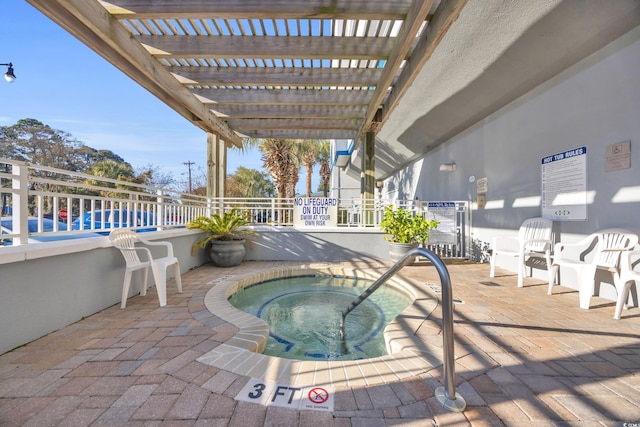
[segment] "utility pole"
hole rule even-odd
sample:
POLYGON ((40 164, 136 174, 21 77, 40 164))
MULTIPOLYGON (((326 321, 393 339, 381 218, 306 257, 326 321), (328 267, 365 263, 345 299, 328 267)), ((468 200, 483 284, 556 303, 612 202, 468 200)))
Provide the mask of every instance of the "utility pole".
POLYGON ((182 163, 188 167, 188 192, 191 193, 192 193, 192 187, 191 170, 191 166, 195 164, 195 162, 187 161, 187 162, 182 163))

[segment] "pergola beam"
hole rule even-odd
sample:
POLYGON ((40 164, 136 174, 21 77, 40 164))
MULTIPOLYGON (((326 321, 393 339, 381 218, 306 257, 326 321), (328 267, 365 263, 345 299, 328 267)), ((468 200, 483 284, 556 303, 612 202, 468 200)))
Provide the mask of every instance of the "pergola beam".
POLYGON ((194 89, 193 93, 203 98, 205 103, 213 104, 212 108, 219 103, 225 103, 243 105, 258 105, 265 104, 288 105, 359 105, 368 104, 373 95, 373 91, 369 90, 328 90, 302 89, 287 89, 289 90, 273 89, 240 90, 230 89, 194 89))
POLYGON ((218 67, 172 67, 168 68, 184 83, 192 85, 225 86, 330 86, 359 86, 366 87, 375 86, 382 72, 379 68, 338 69, 332 68, 294 68, 283 70, 278 68, 218 67))
POLYGON ((290 129, 286 130, 282 129, 276 130, 265 130, 255 131, 251 130, 245 131, 242 134, 250 138, 267 138, 290 139, 317 139, 321 140, 334 139, 353 139, 356 135, 355 131, 345 130, 326 130, 312 129, 308 130, 294 129, 290 129))
POLYGON ((272 104, 258 105, 222 104, 210 105, 218 116, 229 116, 235 119, 258 118, 306 118, 311 119, 321 117, 327 119, 361 119, 366 111, 366 105, 291 105, 287 104, 279 105, 270 105, 272 104))
POLYGON ((397 39, 396 46, 388 59, 387 64, 384 69, 384 73, 375 92, 372 100, 369 104, 365 119, 358 133, 358 137, 355 142, 355 147, 357 147, 364 132, 368 131, 379 108, 391 85, 393 80, 401 66, 403 61, 407 56, 417 33, 426 20, 434 0, 426 0, 422 1, 415 1, 405 20, 404 24, 397 39))
POLYGON ((248 130, 270 130, 287 129, 287 128, 299 130, 345 130, 356 131, 361 120, 351 119, 334 119, 316 118, 310 119, 306 118, 296 119, 283 118, 275 119, 262 119, 227 119, 230 125, 237 129, 242 133, 248 130), (293 127, 291 122, 296 122, 293 127))
POLYGON ((397 80, 393 90, 383 108, 381 120, 381 124, 385 122, 394 108, 413 82, 420 71, 431 56, 448 30, 458 17, 468 0, 450 0, 441 4, 434 15, 424 35, 414 49, 411 57, 405 67, 404 71, 397 80))
POLYGON ((243 58, 279 59, 284 58, 319 59, 352 59, 363 60, 388 58, 394 47, 395 40, 387 37, 291 37, 261 36, 225 37, 213 36, 175 36, 141 35, 136 38, 141 44, 148 46, 151 53, 154 57, 167 59, 178 58, 214 58, 218 59, 243 58))
POLYGON ((191 0, 110 0, 101 2, 111 14, 119 18, 127 18, 133 15, 141 19, 196 18, 207 18, 214 16, 227 19, 236 18, 269 18, 300 19, 304 18, 315 19, 327 18, 340 19, 379 19, 398 20, 403 19, 414 0, 396 0, 392 2, 378 2, 367 0, 353 0, 339 4, 325 0, 254 0, 250 2, 243 2, 236 0, 217 0, 213 1, 191 0))

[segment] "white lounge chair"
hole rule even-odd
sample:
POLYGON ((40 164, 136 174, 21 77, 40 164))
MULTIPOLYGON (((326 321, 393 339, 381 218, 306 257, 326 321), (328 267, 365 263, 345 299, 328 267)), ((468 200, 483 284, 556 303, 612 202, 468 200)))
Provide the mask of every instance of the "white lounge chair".
POLYGON ((637 292, 635 286, 635 281, 640 281, 640 272, 634 271, 633 268, 633 260, 640 257, 640 250, 633 250, 629 251, 625 251, 621 254, 620 265, 620 274, 619 279, 616 285, 618 296, 614 315, 614 319, 620 319, 621 313, 627 302, 630 290, 632 291, 633 300, 637 308, 639 304, 637 292))
POLYGON ((173 266, 174 274, 178 292, 182 293, 182 287, 179 263, 177 258, 173 254, 173 248, 171 243, 167 242, 151 242, 141 238, 139 234, 132 230, 123 228, 121 229, 115 229, 110 232, 109 237, 114 246, 120 250, 126 262, 126 268, 123 284, 121 308, 125 308, 131 282, 133 272, 137 270, 143 270, 143 278, 140 289, 140 295, 145 296, 147 288, 148 269, 151 268, 157 290, 159 301, 161 307, 166 305, 166 270, 169 266, 173 266), (144 246, 164 246, 167 252, 166 256, 158 258, 153 258, 150 249, 144 246), (140 254, 144 254, 141 260, 140 254), (136 243, 142 244, 137 246, 136 243))
POLYGON ((633 249, 638 242, 638 235, 627 230, 615 229, 608 229, 595 232, 577 243, 556 243, 554 251, 554 259, 552 265, 553 274, 550 278, 548 290, 548 295, 552 294, 555 279, 560 267, 572 269, 576 272, 578 284, 580 308, 589 309, 590 300, 595 290, 595 275, 597 270, 605 270, 613 274, 614 284, 619 282, 620 278, 619 261, 622 252, 633 249), (577 256, 568 254, 567 250, 573 248, 574 255, 576 250, 584 249, 582 253, 577 256))
POLYGON ((523 279, 526 272, 526 263, 529 258, 545 258, 547 270, 551 276, 551 257, 550 252, 553 245, 553 221, 545 218, 537 217, 525 220, 519 229, 518 238, 502 237, 493 237, 492 250, 490 262, 490 277, 495 277, 495 273, 496 259, 498 255, 514 257, 518 257, 518 279, 517 283, 518 287, 523 287, 523 279))

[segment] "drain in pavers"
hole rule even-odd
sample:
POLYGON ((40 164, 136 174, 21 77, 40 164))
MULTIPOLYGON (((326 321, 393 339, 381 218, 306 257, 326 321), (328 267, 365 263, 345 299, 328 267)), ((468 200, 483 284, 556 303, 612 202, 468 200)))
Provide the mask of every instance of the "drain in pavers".
MULTIPOLYGON (((442 292, 441 287, 438 285, 431 283, 426 283, 426 284, 433 292, 437 294, 441 294, 442 292)), ((457 298, 453 298, 452 300, 453 304, 464 304, 463 300, 457 298)))
POLYGON ((227 275, 220 277, 210 281, 205 284, 214 284, 233 278, 233 275, 227 275))
POLYGON ((424 283, 435 293, 441 293, 441 287, 438 285, 431 283, 424 283))

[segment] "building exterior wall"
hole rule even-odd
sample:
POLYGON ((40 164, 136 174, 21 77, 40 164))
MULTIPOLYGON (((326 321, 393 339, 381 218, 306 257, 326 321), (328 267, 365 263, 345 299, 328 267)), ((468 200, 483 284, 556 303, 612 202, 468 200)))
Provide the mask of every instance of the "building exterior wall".
POLYGON ((315 261, 337 261, 389 259, 387 243, 384 239, 384 234, 377 229, 357 228, 311 229, 298 229, 291 227, 282 228, 266 227, 256 227, 259 238, 254 240, 254 248, 246 251, 245 259, 250 260, 315 261))
MULTIPOLYGON (((494 235, 517 235, 517 229, 526 218, 541 216, 541 158, 581 146, 587 147, 587 180, 588 200, 586 221, 555 221, 554 228, 556 241, 574 242, 595 231, 608 228, 623 228, 640 233, 640 119, 640 72, 640 29, 635 29, 604 48, 437 147, 411 166, 399 171, 385 183, 385 191, 396 191, 382 197, 415 198, 423 200, 477 200, 477 178, 487 178, 486 207, 475 207, 472 214, 473 259, 486 260, 486 252, 494 235), (631 168, 609 171, 604 170, 607 146, 631 140, 631 168), (455 161, 456 171, 440 172, 439 165, 455 161)), ((498 266, 515 271, 515 260, 499 259, 498 266)), ((566 274, 561 283, 575 287, 575 279, 566 274)), ((547 272, 538 271, 535 276, 544 279, 547 272)))
POLYGON ((338 198, 341 201, 351 200, 357 204, 361 197, 360 181, 352 177, 345 172, 345 170, 333 165, 332 170, 330 184, 330 197, 338 198))

